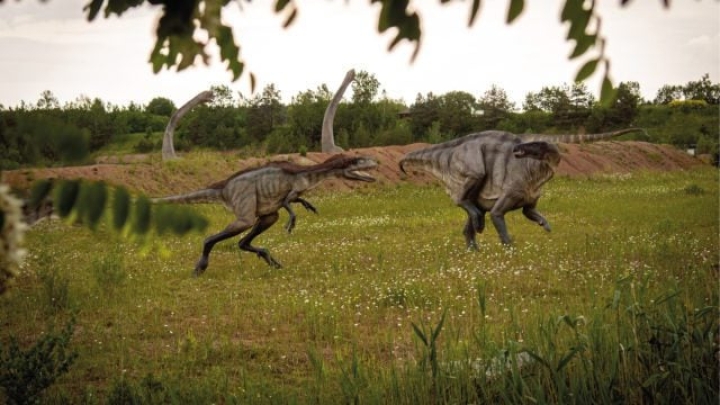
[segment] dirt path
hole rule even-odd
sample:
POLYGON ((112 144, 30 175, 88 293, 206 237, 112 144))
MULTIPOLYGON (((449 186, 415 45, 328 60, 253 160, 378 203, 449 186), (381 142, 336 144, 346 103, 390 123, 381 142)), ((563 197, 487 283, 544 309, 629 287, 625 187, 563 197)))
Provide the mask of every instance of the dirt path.
MULTIPOLYGON (((132 190, 155 196, 177 193, 200 188, 214 181, 219 180, 238 170, 272 160, 291 160, 301 164, 310 164, 324 161, 330 154, 311 152, 304 157, 297 154, 278 155, 266 158, 234 159, 232 152, 218 152, 218 161, 183 171, 182 164, 168 165, 161 162, 159 155, 138 155, 98 159, 99 163, 93 165, 53 168, 26 169, 2 172, 2 180, 15 188, 27 189, 34 180, 46 178, 82 178, 92 180, 102 180, 113 185, 123 185, 132 190)), ((600 142, 589 144, 561 144, 563 158, 557 171, 557 176, 581 177, 601 173, 625 173, 644 170, 655 171, 683 170, 705 164, 700 160, 672 146, 631 141, 621 142, 600 142)), ((421 185, 436 181, 430 174, 417 173, 407 176, 400 172, 397 163, 405 153, 427 146, 419 143, 400 146, 375 147, 352 150, 345 153, 370 155, 379 160, 380 166, 375 176, 380 184, 394 184, 405 181, 421 185)), ((340 191, 350 189, 358 183, 337 180, 323 182, 321 188, 340 191)))

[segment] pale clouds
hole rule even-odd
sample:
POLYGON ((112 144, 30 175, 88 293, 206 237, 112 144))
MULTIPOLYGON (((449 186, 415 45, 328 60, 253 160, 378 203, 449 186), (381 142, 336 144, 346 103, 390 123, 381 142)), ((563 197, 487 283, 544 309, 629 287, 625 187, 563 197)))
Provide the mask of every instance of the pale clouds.
MULTIPOLYGON (((525 11, 512 26, 504 25, 508 1, 484 2, 474 27, 467 28, 469 5, 458 1, 442 7, 437 1, 415 1, 423 21, 423 44, 415 62, 409 62, 414 48, 403 42, 390 54, 386 49, 393 36, 376 34, 378 7, 365 1, 337 1, 298 0, 299 15, 290 29, 281 29, 285 17, 274 14, 271 3, 232 3, 226 9, 226 20, 233 25, 248 70, 256 75, 259 89, 273 82, 287 102, 298 93, 325 83, 333 91, 350 68, 374 73, 389 96, 412 104, 416 95, 461 90, 479 96, 494 84, 504 88, 519 107, 526 93, 543 87, 571 82, 581 63, 588 59, 567 60, 574 44, 564 41, 567 27, 559 23, 561 1, 527 2, 525 11)), ((6 1, 0 5, 0 50, 3 56, 0 66, 0 104, 15 106, 22 100, 33 103, 43 90, 50 90, 64 103, 85 94, 118 104, 145 103, 157 96, 167 97, 179 104, 213 85, 224 84, 245 94, 250 93, 247 76, 235 83, 216 56, 209 67, 200 63, 184 72, 164 71, 153 75, 148 57, 154 43, 153 32, 158 10, 147 7, 128 11, 124 16, 87 22, 81 9, 87 0, 52 1, 45 3, 26 0, 20 2, 6 1)), ((633 1, 624 9, 615 1, 599 2, 614 81, 639 81, 644 97, 651 99, 663 84, 683 84, 709 73, 712 81, 719 81, 719 1, 675 0, 670 10, 664 10, 659 1, 633 1)), ((597 73, 587 82, 590 91, 597 92, 600 77, 597 73)))

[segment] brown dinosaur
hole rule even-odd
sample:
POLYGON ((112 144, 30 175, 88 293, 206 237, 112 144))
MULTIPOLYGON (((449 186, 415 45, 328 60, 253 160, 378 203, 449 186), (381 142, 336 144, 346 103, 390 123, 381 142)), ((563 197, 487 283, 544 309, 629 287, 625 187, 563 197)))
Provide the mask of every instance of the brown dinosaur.
POLYGON ((195 267, 194 275, 198 276, 204 272, 208 265, 210 252, 215 244, 223 240, 236 236, 249 229, 249 233, 241 238, 238 245, 240 249, 255 253, 270 265, 277 268, 282 266, 263 248, 258 248, 251 245, 253 239, 271 227, 278 220, 280 208, 285 208, 290 216, 286 229, 290 232, 295 227, 295 215, 290 206, 294 202, 300 203, 309 210, 315 211, 314 207, 300 196, 329 177, 341 177, 352 180, 372 182, 376 179, 360 171, 374 169, 379 165, 376 161, 369 157, 337 154, 316 165, 300 165, 289 162, 274 162, 255 168, 240 171, 221 181, 211 184, 207 188, 190 193, 154 199, 153 202, 180 202, 184 203, 219 200, 236 215, 236 219, 222 231, 204 239, 202 254, 195 267))

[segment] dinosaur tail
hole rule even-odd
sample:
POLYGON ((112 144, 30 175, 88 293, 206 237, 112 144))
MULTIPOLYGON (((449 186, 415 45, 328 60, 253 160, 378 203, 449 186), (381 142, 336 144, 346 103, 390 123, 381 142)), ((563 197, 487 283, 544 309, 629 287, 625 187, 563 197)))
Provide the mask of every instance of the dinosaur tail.
POLYGON ((577 143, 592 142, 611 138, 623 135, 627 133, 642 131, 647 135, 647 131, 643 128, 634 127, 610 132, 594 134, 560 135, 550 135, 534 134, 520 135, 523 142, 536 141, 541 141, 557 143, 577 143))
POLYGON ((151 199, 155 203, 159 202, 176 203, 206 203, 220 200, 221 198, 222 189, 204 189, 188 193, 159 198, 151 199))
POLYGON ((439 162, 447 161, 447 159, 443 159, 441 155, 445 154, 452 153, 452 149, 442 145, 436 145, 427 148, 414 151, 406 154, 399 162, 399 168, 403 173, 407 173, 406 169, 410 167, 418 168, 426 171, 433 172, 439 162))

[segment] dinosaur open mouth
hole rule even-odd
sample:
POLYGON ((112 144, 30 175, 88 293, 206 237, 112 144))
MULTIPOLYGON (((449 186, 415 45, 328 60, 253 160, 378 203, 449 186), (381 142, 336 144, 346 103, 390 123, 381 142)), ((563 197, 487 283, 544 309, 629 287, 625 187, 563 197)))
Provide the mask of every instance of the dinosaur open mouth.
POLYGON ((345 177, 349 179, 357 180, 361 181, 372 182, 376 181, 376 179, 365 172, 364 171, 356 170, 347 170, 343 172, 345 177))
POLYGON ((526 154, 525 150, 516 148, 514 149, 513 150, 513 154, 516 158, 520 158, 525 157, 526 154))

